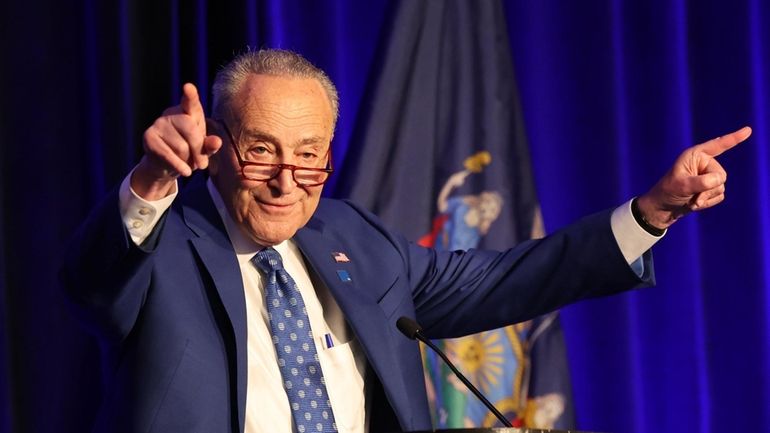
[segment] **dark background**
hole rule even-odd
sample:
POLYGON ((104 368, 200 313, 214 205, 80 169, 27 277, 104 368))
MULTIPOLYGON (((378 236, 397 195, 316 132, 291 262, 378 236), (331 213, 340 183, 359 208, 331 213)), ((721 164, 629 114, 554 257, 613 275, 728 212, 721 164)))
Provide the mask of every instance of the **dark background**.
MULTIPOLYGON (((579 428, 598 431, 657 432, 768 431, 770 423, 770 192, 768 127, 770 123, 770 5, 760 0, 510 1, 504 3, 538 192, 547 228, 552 230, 592 211, 617 205, 650 187, 684 148, 748 124, 755 128, 753 138, 720 159, 730 174, 726 204, 677 224, 655 250, 658 287, 569 307, 563 311, 579 428)), ((58 292, 56 273, 70 235, 95 202, 123 178, 141 155, 141 133, 165 107, 177 103, 184 81, 196 82, 208 107, 210 83, 217 68, 247 46, 281 47, 299 51, 328 72, 339 88, 343 105, 334 146, 335 166, 343 168, 359 106, 379 55, 379 38, 388 36, 390 11, 399 3, 380 0, 215 2, 211 1, 8 1, 0 4, 0 204, 0 410, 0 431, 38 432, 85 431, 99 396, 98 347, 70 317, 58 292)), ((331 196, 340 187, 332 182, 325 191, 331 196)))

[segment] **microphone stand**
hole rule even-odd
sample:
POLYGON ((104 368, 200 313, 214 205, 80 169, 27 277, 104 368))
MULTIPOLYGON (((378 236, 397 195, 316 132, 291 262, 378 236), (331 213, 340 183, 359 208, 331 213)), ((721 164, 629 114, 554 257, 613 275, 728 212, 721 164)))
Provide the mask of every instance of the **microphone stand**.
POLYGON ((455 374, 463 383, 497 418, 505 427, 513 427, 512 425, 482 393, 460 372, 443 352, 432 342, 426 337, 422 333, 421 327, 413 320, 406 317, 400 317, 397 322, 397 327, 404 335, 413 340, 416 339, 424 343, 440 356, 455 374))

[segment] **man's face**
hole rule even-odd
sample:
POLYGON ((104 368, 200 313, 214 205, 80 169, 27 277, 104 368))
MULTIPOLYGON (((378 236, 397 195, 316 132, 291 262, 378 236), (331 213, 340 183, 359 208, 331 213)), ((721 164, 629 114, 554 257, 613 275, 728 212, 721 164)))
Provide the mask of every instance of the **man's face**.
MULTIPOLYGON (((333 131, 331 106, 325 91, 317 80, 309 79, 260 75, 250 75, 232 102, 232 115, 226 119, 236 141, 236 145, 243 159, 300 166, 322 168, 326 166, 333 131)), ((243 179, 233 147, 227 143, 212 161, 210 173, 231 215, 246 235, 261 245, 268 246, 277 244, 292 237, 296 231, 307 223, 318 206, 323 186, 298 186, 293 179, 291 170, 283 169, 275 179, 267 181, 252 181, 243 179)), ((227 134, 220 131, 224 141, 230 140, 227 134)))

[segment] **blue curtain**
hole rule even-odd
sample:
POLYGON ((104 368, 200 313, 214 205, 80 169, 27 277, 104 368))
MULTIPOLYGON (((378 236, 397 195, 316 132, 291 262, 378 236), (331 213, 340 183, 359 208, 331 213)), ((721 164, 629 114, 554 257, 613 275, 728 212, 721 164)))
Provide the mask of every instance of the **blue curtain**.
POLYGON ((559 227, 592 210, 616 204, 649 188, 683 148, 751 123, 755 136, 720 159, 729 173, 727 201, 719 207, 677 223, 654 251, 658 283, 657 288, 572 306, 563 312, 579 425, 599 431, 669 432, 766 431, 770 431, 770 361, 768 253, 768 137, 770 98, 766 84, 770 75, 770 8, 765 1, 730 1, 686 2, 677 0, 634 2, 550 2, 515 2, 509 9, 511 39, 538 186, 547 228, 559 227))
MULTIPOLYGON (((655 249, 658 287, 568 307, 563 313, 579 429, 624 432, 670 432, 767 431, 770 420, 770 199, 768 127, 770 123, 770 6, 761 0, 716 0, 697 2, 674 0, 572 2, 512 0, 504 3, 538 192, 548 230, 554 230, 587 213, 618 204, 650 187, 684 147, 748 124, 755 128, 752 138, 720 159, 730 173, 726 204, 678 223, 655 249)), ((3 2, 0 6, 0 204, 0 431, 85 432, 99 400, 99 347, 70 317, 58 293, 56 272, 70 235, 92 205, 123 177, 141 154, 141 133, 166 106, 177 103, 182 83, 191 80, 207 91, 217 67, 246 46, 297 49, 327 71, 341 88, 341 116, 334 144, 335 164, 343 166, 357 114, 366 97, 367 82, 377 65, 381 35, 386 34, 396 2, 343 0, 323 2, 287 1, 84 1, 76 2, 3 2)), ((331 183, 326 192, 332 196, 339 186, 331 183)))

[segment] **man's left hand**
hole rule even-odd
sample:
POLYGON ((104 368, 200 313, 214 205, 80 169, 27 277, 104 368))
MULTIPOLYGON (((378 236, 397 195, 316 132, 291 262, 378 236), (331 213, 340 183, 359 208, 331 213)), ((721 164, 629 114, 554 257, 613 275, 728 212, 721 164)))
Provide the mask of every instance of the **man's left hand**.
POLYGON ((662 229, 667 228, 680 218, 688 213, 712 207, 724 200, 727 173, 715 158, 748 138, 751 134, 751 128, 745 127, 731 133, 688 148, 679 156, 670 170, 653 188, 636 200, 639 208, 646 221, 653 226, 662 229))

